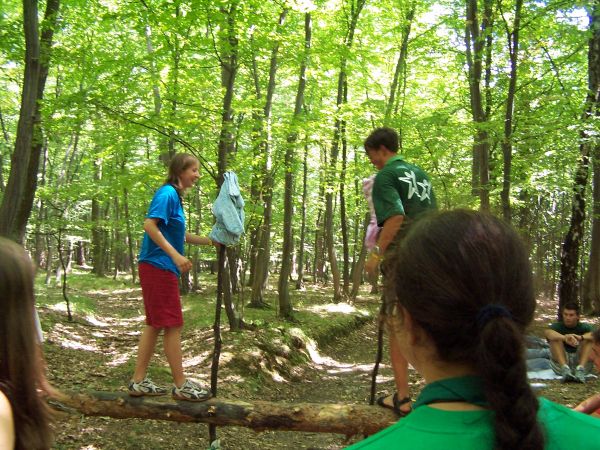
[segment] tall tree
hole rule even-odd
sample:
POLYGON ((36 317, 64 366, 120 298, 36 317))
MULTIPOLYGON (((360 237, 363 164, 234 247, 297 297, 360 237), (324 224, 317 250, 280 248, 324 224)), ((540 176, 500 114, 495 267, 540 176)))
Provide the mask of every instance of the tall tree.
MULTIPOLYGON (((221 82, 224 89, 221 119, 221 129, 218 147, 218 165, 217 188, 220 188, 224 180, 224 175, 228 165, 228 160, 234 149, 233 131, 234 127, 233 114, 233 103, 235 83, 238 70, 238 41, 236 33, 236 22, 238 14, 238 1, 234 0, 229 3, 228 7, 222 6, 220 10, 225 23, 221 32, 220 43, 221 52, 219 58, 221 69, 221 82)), ((220 276, 219 285, 223 292, 230 327, 232 331, 239 330, 242 325, 242 321, 232 304, 231 286, 227 253, 224 248, 219 248, 219 270, 220 276)), ((215 341, 220 340, 220 334, 217 334, 217 322, 215 322, 215 341)))
MULTIPOLYGON (((559 312, 563 305, 569 302, 578 302, 579 298, 578 291, 579 272, 578 268, 580 250, 583 239, 586 200, 585 195, 589 173, 590 154, 593 146, 597 147, 587 127, 593 120, 599 116, 600 106, 600 14, 598 6, 598 1, 594 1, 592 10, 590 14, 590 27, 591 35, 588 46, 588 69, 587 92, 581 119, 582 125, 580 133, 580 155, 573 188, 573 199, 570 226, 562 245, 559 288, 559 312)), ((594 261, 594 270, 597 270, 597 261, 594 261)), ((592 280, 589 280, 589 289, 592 289, 592 280)), ((593 257, 597 256, 595 248, 593 257)), ((596 276, 594 273, 589 276, 596 276)))
MULTIPOLYGON (((481 18, 478 9, 478 0, 466 0, 466 15, 465 38, 471 111, 475 128, 473 148, 473 184, 474 192, 478 192, 481 210, 489 210, 489 160, 490 146, 488 132, 485 125, 488 119, 481 83, 484 72, 483 62, 486 48, 486 39, 491 37, 491 0, 484 0, 484 8, 485 12, 481 18)), ((492 47, 488 44, 487 49, 492 47)))
MULTIPOLYGON (((517 83, 519 42, 519 38, 522 4, 523 0, 516 0, 512 32, 504 18, 504 14, 501 14, 506 28, 510 65, 509 84, 506 102, 504 122, 504 133, 502 141, 503 165, 503 183, 501 196, 503 216, 506 221, 510 222, 512 217, 510 199, 512 169, 513 139, 513 125, 514 107, 517 83)), ((499 7, 501 8, 503 2, 499 1, 499 7)))
POLYGON ((59 0, 48 0, 42 24, 41 39, 39 32, 37 0, 23 0, 23 23, 26 46, 25 59, 25 67, 19 120, 14 151, 11 160, 11 169, 0 210, 0 235, 5 235, 18 242, 23 242, 25 235, 27 222, 30 216, 37 184, 37 178, 40 156, 44 144, 40 127, 40 109, 49 68, 53 36, 59 8, 59 0))
MULTIPOLYGON (((263 214, 257 240, 258 248, 255 261, 250 306, 255 307, 261 307, 265 305, 263 297, 269 273, 272 220, 274 175, 272 160, 272 145, 271 122, 274 96, 276 85, 276 78, 279 62, 279 53, 281 34, 281 30, 287 14, 287 7, 280 14, 278 24, 278 37, 275 41, 271 50, 266 96, 264 102, 263 114, 260 118, 259 130, 260 134, 258 147, 263 158, 262 172, 264 176, 262 190, 263 214)), ((258 90, 258 77, 255 73, 255 84, 257 88, 257 96, 260 100, 260 90, 258 90)))
POLYGON ((402 27, 401 46, 390 90, 389 98, 385 108, 384 125, 388 127, 391 123, 393 111, 397 101, 396 97, 400 88, 400 77, 405 68, 408 50, 409 39, 411 28, 415 13, 416 7, 416 1, 411 1, 408 6, 405 19, 402 27))
POLYGON ((287 139, 285 158, 285 167, 284 208, 282 261, 278 284, 279 306, 279 316, 289 319, 293 317, 293 310, 289 294, 289 279, 292 268, 293 240, 293 230, 292 226, 293 218, 294 175, 295 163, 295 149, 297 142, 298 132, 304 99, 304 94, 306 86, 306 74, 311 44, 312 30, 311 14, 306 12, 304 25, 305 31, 305 37, 303 54, 300 66, 300 73, 293 115, 287 139))
MULTIPOLYGON (((582 145, 591 147, 593 171, 593 214, 589 266, 585 280, 582 303, 584 311, 600 313, 600 143, 594 138, 588 129, 584 128, 582 132, 582 145)), ((584 123, 596 122, 600 116, 600 2, 596 0, 589 7, 589 27, 591 34, 589 41, 588 58, 588 93, 586 99, 587 108, 584 114, 584 123)))
POLYGON ((331 142, 330 157, 328 163, 326 180, 327 188, 325 196, 326 205, 325 210, 325 239, 333 284, 333 296, 334 302, 342 301, 342 295, 333 228, 334 220, 334 202, 335 182, 340 144, 342 139, 343 123, 342 109, 347 100, 347 68, 349 53, 352 47, 359 16, 365 4, 365 0, 348 0, 349 11, 346 20, 346 26, 343 44, 343 51, 341 55, 338 77, 336 103, 337 110, 333 130, 333 137, 331 142))

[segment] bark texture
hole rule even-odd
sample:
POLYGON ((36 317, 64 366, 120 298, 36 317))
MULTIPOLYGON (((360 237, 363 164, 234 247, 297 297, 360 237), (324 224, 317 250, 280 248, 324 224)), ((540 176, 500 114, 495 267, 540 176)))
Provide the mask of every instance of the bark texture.
POLYGON ((398 419, 392 411, 378 406, 358 405, 299 403, 289 404, 260 401, 248 402, 212 398, 205 402, 198 403, 152 398, 134 398, 125 393, 117 393, 89 391, 85 392, 67 392, 59 401, 51 400, 52 407, 61 410, 72 408, 87 416, 105 416, 115 418, 136 418, 182 422, 206 423, 221 426, 241 426, 251 428, 256 431, 271 430, 335 433, 347 435, 368 435, 373 434, 393 424, 398 419))

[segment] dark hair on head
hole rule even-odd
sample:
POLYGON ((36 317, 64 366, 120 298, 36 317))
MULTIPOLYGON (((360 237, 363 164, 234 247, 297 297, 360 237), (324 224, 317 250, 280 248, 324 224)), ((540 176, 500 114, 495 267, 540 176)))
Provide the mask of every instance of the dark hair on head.
POLYGON ((183 192, 178 186, 179 180, 179 176, 187 169, 194 164, 198 164, 198 159, 194 155, 187 153, 177 153, 170 159, 168 170, 168 175, 165 184, 170 184, 174 186, 181 199, 183 192))
POLYGON ((401 244, 396 256, 395 283, 398 301, 410 314, 413 321, 432 338, 440 359, 469 366, 482 377, 486 396, 490 409, 494 411, 495 449, 543 449, 544 443, 543 431, 537 420, 538 402, 528 382, 524 354, 524 330, 533 318, 535 303, 531 270, 527 252, 517 233, 507 224, 491 215, 469 210, 457 210, 425 215, 415 223, 401 244))
POLYGON ((44 370, 41 362, 39 345, 34 320, 34 266, 23 248, 10 240, 0 236, 0 388, 10 402, 13 414, 15 433, 15 449, 49 449, 52 441, 49 420, 49 408, 38 391, 44 383, 44 370))
POLYGON ((568 302, 564 304, 561 311, 568 310, 575 311, 578 316, 580 313, 580 308, 578 303, 574 302, 568 302))
POLYGON ((364 141, 364 147, 366 151, 373 149, 378 149, 382 145, 391 151, 395 153, 398 151, 401 140, 399 133, 394 129, 387 127, 382 127, 374 130, 364 141))
POLYGON ((594 344, 600 344, 600 328, 596 328, 592 333, 592 340, 594 344))

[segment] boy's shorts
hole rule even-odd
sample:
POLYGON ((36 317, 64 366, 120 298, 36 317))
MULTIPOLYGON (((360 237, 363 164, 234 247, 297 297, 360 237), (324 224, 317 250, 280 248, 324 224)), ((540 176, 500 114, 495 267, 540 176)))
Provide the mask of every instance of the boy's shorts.
MULTIPOLYGON (((580 357, 580 347, 578 347, 576 352, 566 352, 566 357, 567 363, 571 369, 574 370, 578 364, 580 357)), ((561 375, 562 366, 556 361, 550 357, 550 366, 556 375, 561 375)), ((593 369, 593 364, 589 360, 584 366, 585 374, 590 373, 593 369)))
POLYGON ((179 288, 178 278, 173 272, 157 268, 149 263, 141 262, 139 265, 139 273, 143 296, 146 318, 146 324, 155 328, 178 327, 183 326, 183 319, 179 288))

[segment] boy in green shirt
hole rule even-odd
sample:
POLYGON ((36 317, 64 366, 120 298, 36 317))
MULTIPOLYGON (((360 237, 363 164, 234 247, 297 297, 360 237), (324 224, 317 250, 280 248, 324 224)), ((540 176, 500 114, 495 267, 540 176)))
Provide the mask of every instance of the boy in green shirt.
POLYGON ((585 367, 589 360, 590 352, 592 348, 592 338, 591 333, 593 329, 592 325, 580 321, 579 306, 575 303, 569 302, 564 305, 561 312, 562 320, 551 324, 549 328, 545 332, 545 336, 549 342, 552 357, 551 364, 553 369, 557 374, 562 376, 562 382, 573 381, 581 383, 585 383, 585 379, 586 371, 585 367))
MULTIPOLYGON (((365 265, 367 273, 374 275, 380 262, 384 280, 384 289, 382 299, 382 316, 388 315, 395 300, 395 292, 389 285, 386 274, 390 272, 389 257, 412 221, 425 212, 436 209, 436 198, 428 175, 418 166, 405 161, 403 157, 397 154, 399 148, 400 138, 397 132, 390 128, 383 127, 375 130, 365 140, 364 145, 368 158, 378 170, 374 183, 372 195, 378 226, 382 227, 377 244, 365 265)), ((408 384, 408 364, 400 352, 392 350, 390 354, 396 387, 396 391, 393 395, 378 398, 377 403, 382 406, 393 409, 398 415, 403 416, 410 412, 410 398, 408 384)), ((395 346, 394 340, 390 340, 390 348, 395 346)))

